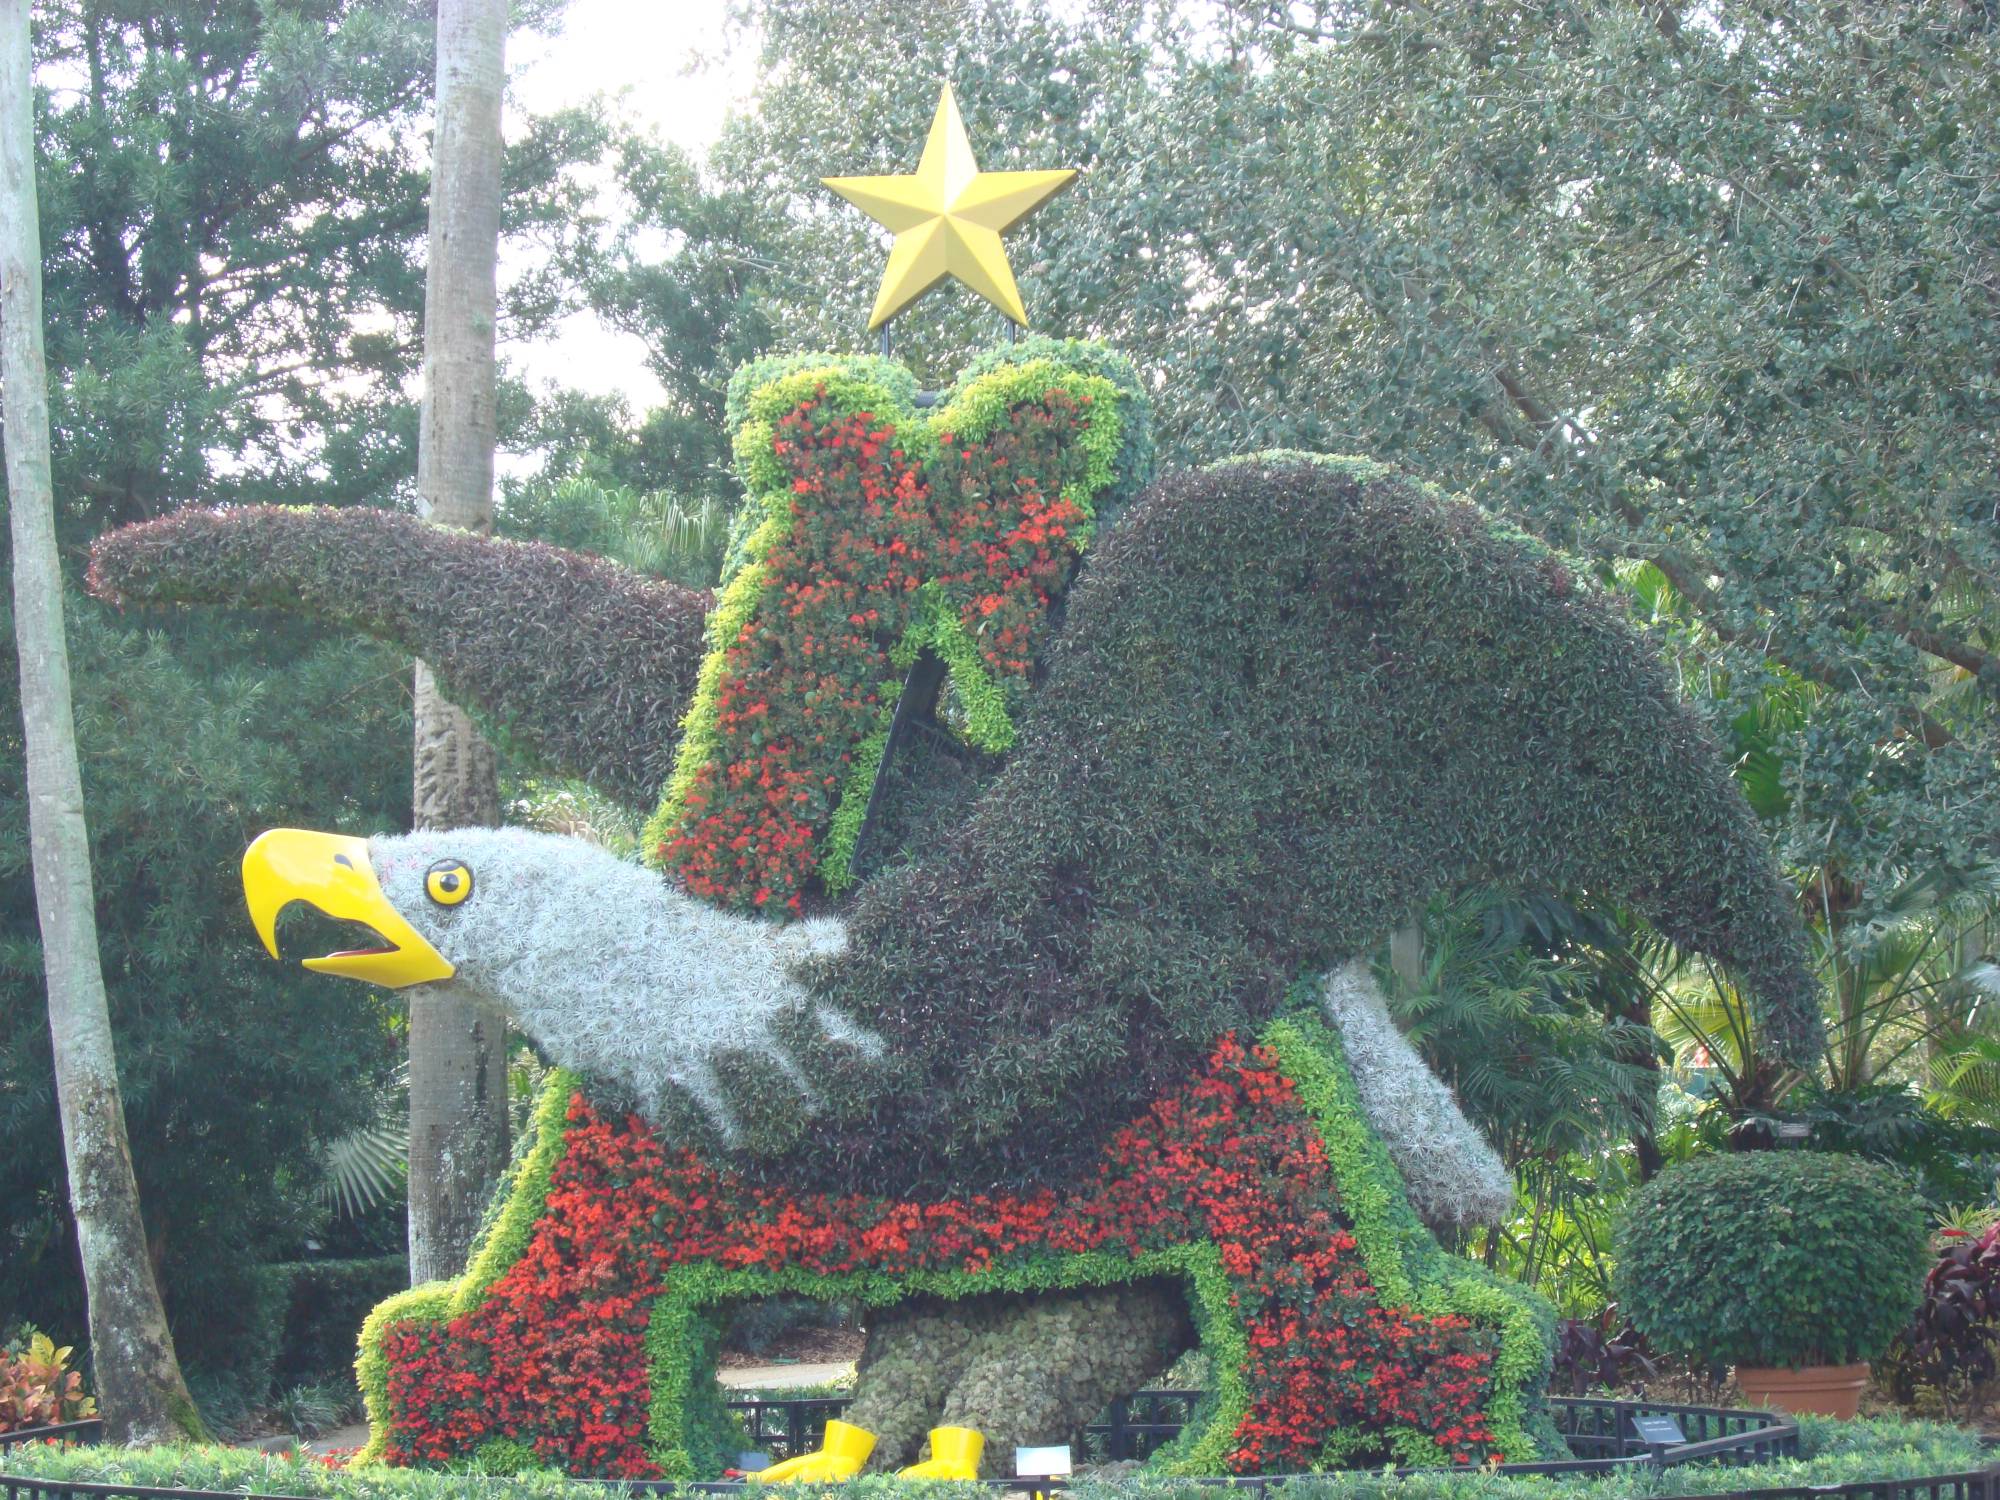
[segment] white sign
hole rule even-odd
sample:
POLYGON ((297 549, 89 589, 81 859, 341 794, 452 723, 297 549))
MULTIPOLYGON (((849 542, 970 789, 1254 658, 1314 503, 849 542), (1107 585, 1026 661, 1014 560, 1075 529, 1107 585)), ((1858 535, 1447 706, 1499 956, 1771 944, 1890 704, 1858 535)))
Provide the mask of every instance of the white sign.
POLYGON ((1014 1451, 1014 1473, 1017 1478, 1041 1478, 1069 1476, 1072 1472, 1071 1448, 1067 1445, 1040 1447, 1017 1447, 1014 1451))

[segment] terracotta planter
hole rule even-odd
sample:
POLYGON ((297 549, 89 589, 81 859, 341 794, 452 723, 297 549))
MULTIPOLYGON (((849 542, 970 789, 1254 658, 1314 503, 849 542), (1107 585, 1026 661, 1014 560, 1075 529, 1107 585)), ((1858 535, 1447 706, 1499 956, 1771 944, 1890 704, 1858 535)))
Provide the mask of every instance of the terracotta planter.
POLYGON ((1856 1417, 1860 1397, 1868 1382, 1870 1367, 1866 1361, 1847 1365, 1806 1367, 1801 1369, 1736 1367, 1736 1381, 1750 1405, 1849 1419, 1856 1417))

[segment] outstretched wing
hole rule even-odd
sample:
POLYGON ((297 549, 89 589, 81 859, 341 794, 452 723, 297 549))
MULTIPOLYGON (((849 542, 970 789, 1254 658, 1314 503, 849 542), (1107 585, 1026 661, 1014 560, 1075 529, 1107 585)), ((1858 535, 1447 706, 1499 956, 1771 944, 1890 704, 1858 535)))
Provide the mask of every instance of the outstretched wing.
POLYGON ((258 507, 191 509, 110 533, 96 542, 88 581, 94 593, 113 601, 180 602, 246 606, 296 613, 388 641, 430 662, 449 697, 478 711, 489 726, 536 759, 635 807, 650 807, 671 766, 677 735, 707 643, 702 630, 711 595, 646 577, 610 562, 540 544, 500 541, 425 523, 405 514, 368 508, 258 507))

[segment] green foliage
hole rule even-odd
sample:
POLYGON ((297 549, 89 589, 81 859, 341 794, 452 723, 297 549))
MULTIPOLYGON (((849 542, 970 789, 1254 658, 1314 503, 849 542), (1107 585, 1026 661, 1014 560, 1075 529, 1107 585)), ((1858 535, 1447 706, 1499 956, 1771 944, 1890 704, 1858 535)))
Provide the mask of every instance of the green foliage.
POLYGON ((741 1304, 731 1312, 724 1335, 725 1348, 754 1355, 768 1355, 788 1337, 801 1330, 853 1328, 856 1324, 857 1310, 839 1303, 799 1297, 780 1297, 741 1304))
POLYGON ((803 1179, 911 1188, 1028 1177, 1074 1158, 1083 1137, 1131 1115, 1218 1033, 1258 1025, 1279 1010, 1292 978, 1367 950, 1429 899, 1476 877, 1624 898, 1679 941, 1728 961, 1761 993, 1771 1031, 1797 1057, 1814 1050, 1818 1000, 1804 966, 1799 927, 1713 740, 1676 702, 1666 676, 1605 600, 1543 549, 1518 544, 1472 507, 1391 478, 1363 483, 1333 465, 1273 462, 1164 479, 1095 547, 1010 761, 932 852, 867 884, 854 903, 849 950, 817 973, 816 992, 883 1037, 896 1068, 829 1083, 829 1122, 814 1133, 811 1161, 779 1161, 803 1179))
POLYGON ((727 529, 727 513, 722 503, 711 497, 691 501, 666 491, 641 492, 625 485, 600 483, 586 476, 521 485, 507 499, 498 518, 497 534, 512 538, 545 542, 570 551, 606 558, 642 573, 697 588, 711 588, 719 572, 727 529))
POLYGON ((1513 1168, 1567 1154, 1589 1153, 1625 1137, 1633 1125, 1649 1122, 1658 1082, 1658 1041, 1649 1028, 1597 1008, 1592 964, 1573 943, 1567 951, 1541 952, 1529 939, 1528 912, 1534 904, 1489 886, 1479 886, 1430 903, 1420 920, 1423 965, 1413 984, 1392 971, 1385 975, 1392 1007, 1408 1036, 1513 1168))
MULTIPOLYGON (((258 619, 185 618, 145 633, 78 598, 69 615, 82 768, 91 826, 99 930, 135 1168, 181 1358, 195 1369, 235 1369, 240 1351, 259 1342, 253 1269, 259 1260, 293 1256, 324 1213, 315 1205, 326 1143, 361 1123, 397 1047, 382 1008, 266 961, 242 918, 237 870, 244 844, 261 828, 296 823, 364 834, 408 821, 407 721, 400 663, 374 646, 312 638, 258 619), (289 657, 283 680, 271 680, 267 651, 289 657)), ((25 794, 14 676, 0 673, 0 1137, 0 1322, 20 1311, 60 1326, 83 1327, 83 1289, 75 1273, 27 851, 25 794)), ((12 652, 11 636, 0 619, 0 651, 12 652)))
POLYGON ((311 1440, 348 1423, 361 1410, 359 1401, 350 1381, 293 1385, 277 1396, 273 1404, 273 1411, 284 1431, 311 1440))
POLYGON ((304 1261, 268 1268, 286 1277, 287 1297, 275 1370, 276 1380, 285 1385, 336 1383, 351 1392, 351 1376, 361 1327, 374 1305, 408 1285, 408 1261, 404 1255, 390 1255, 360 1259, 304 1261))
POLYGON ((1930 1261, 1923 1207, 1901 1173, 1855 1157, 1799 1151, 1713 1155, 1674 1167, 1633 1196, 1617 1237, 1616 1293, 1622 1310, 1658 1350, 1691 1356, 1709 1366, 1732 1364, 1793 1367, 1877 1359, 1907 1323, 1930 1261))
MULTIPOLYGON (((425 130, 434 75, 433 10, 412 0, 313 0, 277 8, 246 0, 172 0, 115 16, 77 0, 40 7, 34 39, 39 76, 53 83, 36 101, 57 492, 90 527, 143 518, 192 500, 307 498, 333 503, 376 501, 413 477, 428 164, 425 130)), ((590 236, 589 186, 575 169, 604 150, 604 124, 581 111, 530 120, 507 151, 504 230, 569 247, 590 236)), ((506 288, 506 313, 516 334, 543 327, 564 301, 559 283, 529 275, 506 288)), ((542 0, 522 18, 531 24, 549 8, 542 0)))
POLYGON ((406 1191, 409 1137, 406 1119, 379 1108, 383 1102, 379 1096, 377 1117, 335 1138, 327 1145, 325 1174, 315 1197, 339 1219, 358 1220, 400 1200, 406 1191))
POLYGON ((1895 1083, 1874 1084, 1837 1093, 1813 1082, 1790 1093, 1778 1111, 1752 1114, 1735 1124, 1733 1133, 1742 1139, 1774 1141, 1782 1125, 1803 1125, 1808 1132, 1804 1145, 1813 1150, 1852 1153, 1900 1168, 1909 1176, 1933 1216, 1941 1216, 1954 1207, 1990 1198, 2000 1167, 2000 1130, 1968 1120, 1941 1115, 1910 1087, 1895 1083))
MULTIPOLYGON (((2000 32, 1985 14, 1899 0, 1830 16, 1810 0, 1546 8, 1515 3, 1431 7, 1129 4, 984 0, 907 16, 897 44, 917 75, 953 79, 982 166, 1080 166, 1085 185, 1011 235, 1008 247, 1037 327, 1084 330, 1128 352, 1154 386, 1164 457, 1173 465, 1279 446, 1360 450, 1426 475, 1632 582, 1630 608, 1674 643, 1688 688, 1720 727, 1765 719, 1745 766, 1790 864, 1833 863, 1865 907, 1905 869, 1969 865, 2000 831, 1998 541, 1989 514, 2000 401, 2000 296, 1985 254, 2000 228, 2000 32)), ((881 270, 873 226, 816 186, 821 172, 907 172, 934 101, 902 71, 881 69, 875 18, 832 0, 757 3, 763 88, 714 149, 709 191, 753 200, 736 257, 759 272, 764 312, 790 343, 854 346, 881 270)), ((957 290, 896 325, 899 348, 933 371, 979 341, 991 314, 957 290)))
MULTIPOLYGON (((587 263, 589 303, 607 323, 637 335, 646 344, 648 367, 663 386, 666 398, 633 426, 622 407, 555 430, 551 463, 562 473, 571 456, 560 441, 567 436, 590 477, 643 491, 662 489, 700 501, 734 506, 741 496, 730 466, 731 438, 740 422, 725 413, 725 392, 736 372, 764 353, 774 338, 763 285, 773 267, 740 251, 760 230, 760 208, 751 194, 711 187, 691 158, 677 148, 626 136, 612 165, 626 217, 624 237, 587 263)), ((775 269, 804 283, 814 279, 796 265, 775 269)))
MULTIPOLYGON (((1622 1471, 1613 1479, 1589 1476, 1526 1477, 1438 1472, 1402 1478, 1366 1470, 1288 1479, 1286 1490, 1300 1500, 1600 1500, 1731 1493, 1754 1487, 1786 1490, 1976 1471, 1986 1466, 1988 1452, 1970 1428, 1889 1418, 1842 1421, 1801 1417, 1801 1457, 1742 1468, 1706 1464, 1663 1471, 1622 1471)), ((348 1500, 467 1500, 471 1493, 503 1500, 592 1500, 605 1494, 602 1482, 509 1468, 518 1477, 469 1486, 463 1474, 383 1467, 330 1468, 306 1455, 266 1455, 239 1448, 186 1446, 147 1449, 34 1447, 9 1451, 5 1471, 59 1483, 95 1483, 348 1500)), ((1209 1492, 1192 1481, 1148 1471, 1137 1475, 1081 1476, 1068 1487, 1081 1500, 1200 1500, 1209 1492)), ((846 1485, 807 1488, 807 1495, 837 1495, 846 1500, 974 1500, 980 1492, 963 1485, 915 1483, 874 1476, 846 1485)))

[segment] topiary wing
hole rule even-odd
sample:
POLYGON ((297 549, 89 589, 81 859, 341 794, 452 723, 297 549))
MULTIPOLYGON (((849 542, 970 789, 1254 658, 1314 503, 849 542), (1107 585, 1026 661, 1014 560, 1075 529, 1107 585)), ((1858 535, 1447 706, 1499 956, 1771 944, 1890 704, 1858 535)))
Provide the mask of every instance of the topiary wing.
POLYGON ((431 525, 401 513, 366 508, 260 507, 187 510, 109 533, 94 545, 88 585, 111 601, 184 602, 256 607, 299 614, 388 641, 430 662, 450 699, 473 707, 507 741, 563 774, 571 775, 630 805, 650 806, 670 768, 675 740, 706 645, 702 627, 711 599, 706 592, 653 580, 611 562, 540 544, 502 541, 431 525))

